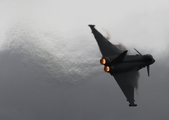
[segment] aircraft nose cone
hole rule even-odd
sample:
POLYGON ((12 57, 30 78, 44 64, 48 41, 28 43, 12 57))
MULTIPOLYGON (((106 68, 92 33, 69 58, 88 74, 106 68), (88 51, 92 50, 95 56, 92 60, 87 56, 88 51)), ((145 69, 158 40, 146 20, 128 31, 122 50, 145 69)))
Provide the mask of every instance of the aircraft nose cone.
POLYGON ((152 59, 152 65, 155 61, 155 59, 152 59))

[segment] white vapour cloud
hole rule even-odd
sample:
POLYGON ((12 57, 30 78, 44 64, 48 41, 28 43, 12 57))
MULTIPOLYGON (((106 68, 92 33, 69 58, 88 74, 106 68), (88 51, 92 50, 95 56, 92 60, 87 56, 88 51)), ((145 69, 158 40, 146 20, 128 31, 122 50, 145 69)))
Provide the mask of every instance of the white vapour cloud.
POLYGON ((8 30, 6 34, 7 36, 5 41, 3 45, 3 51, 8 51, 12 54, 15 55, 15 54, 20 56, 21 57, 20 61, 21 61, 25 64, 37 65, 48 71, 53 77, 60 78, 61 78, 63 82, 65 80, 65 81, 69 80, 69 82, 75 80, 75 81, 79 79, 79 77, 83 77, 87 76, 95 71, 98 67, 98 62, 99 57, 96 56, 98 52, 94 52, 94 48, 91 47, 94 46, 90 43, 95 43, 94 42, 90 42, 90 39, 86 40, 87 37, 80 32, 79 32, 74 35, 73 32, 76 32, 75 31, 63 34, 59 32, 53 32, 45 30, 39 28, 31 27, 31 22, 30 25, 16 24, 9 30, 8 30), (70 78, 73 74, 74 78, 70 78), (94 56, 93 53, 97 53, 94 56), (92 46, 87 45, 89 44, 92 46), (64 80, 63 79, 64 76, 64 80))

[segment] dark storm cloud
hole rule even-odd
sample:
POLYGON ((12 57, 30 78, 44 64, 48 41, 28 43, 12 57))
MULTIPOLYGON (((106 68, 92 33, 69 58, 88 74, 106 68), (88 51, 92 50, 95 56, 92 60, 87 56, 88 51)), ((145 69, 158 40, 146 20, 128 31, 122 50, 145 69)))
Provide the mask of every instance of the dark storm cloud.
POLYGON ((137 120, 146 119, 168 119, 168 113, 169 107, 167 103, 169 99, 168 92, 168 72, 169 68, 163 64, 160 63, 160 59, 153 67, 152 65, 151 73, 151 77, 147 77, 146 69, 141 70, 141 75, 140 77, 138 94, 136 97, 136 103, 138 103, 138 107, 134 108, 129 108, 126 100, 117 84, 113 78, 109 74, 103 73, 99 74, 86 82, 80 83, 75 85, 73 84, 65 85, 54 82, 51 83, 45 82, 51 79, 51 77, 45 69, 39 68, 35 65, 27 68, 27 66, 32 64, 25 63, 23 64, 18 55, 12 55, 7 52, 2 52, 0 62, 3 68, 0 72, 1 79, 0 90, 1 96, 0 100, 2 104, 0 111, 1 119, 9 119, 13 118, 20 119, 66 119, 71 119, 76 120, 80 119, 84 120, 89 119, 89 120, 116 119, 122 119, 125 117, 126 120, 133 119, 139 119, 137 120))

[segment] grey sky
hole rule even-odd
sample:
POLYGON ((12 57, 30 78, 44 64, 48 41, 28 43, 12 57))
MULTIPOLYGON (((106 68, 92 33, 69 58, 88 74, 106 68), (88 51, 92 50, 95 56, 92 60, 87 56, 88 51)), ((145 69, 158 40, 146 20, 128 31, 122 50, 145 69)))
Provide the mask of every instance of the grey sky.
POLYGON ((55 1, 39 0, 33 1, 24 0, 7 1, 0 1, 0 67, 0 119, 8 120, 12 119, 23 120, 35 120, 39 119, 44 120, 51 120, 55 119, 60 120, 101 120, 124 119, 128 120, 135 119, 141 120, 148 119, 160 120, 158 119, 168 120, 169 116, 168 114, 169 108, 169 97, 168 93, 169 89, 168 73, 169 69, 168 58, 169 60, 168 52, 169 14, 168 1, 164 0, 146 0, 138 1, 132 0, 128 1, 122 0, 117 0, 111 1, 107 0, 101 1, 91 0, 55 1), (148 77, 145 68, 140 71, 139 87, 135 98, 138 105, 136 108, 130 108, 125 98, 113 77, 103 72, 103 69, 99 62, 101 56, 96 42, 92 34, 90 29, 87 25, 91 23, 96 25, 97 29, 105 35, 110 34, 110 41, 114 43, 121 43, 127 47, 131 53, 135 54, 134 47, 138 49, 142 54, 147 53, 151 53, 157 61, 151 66, 150 77, 148 77))

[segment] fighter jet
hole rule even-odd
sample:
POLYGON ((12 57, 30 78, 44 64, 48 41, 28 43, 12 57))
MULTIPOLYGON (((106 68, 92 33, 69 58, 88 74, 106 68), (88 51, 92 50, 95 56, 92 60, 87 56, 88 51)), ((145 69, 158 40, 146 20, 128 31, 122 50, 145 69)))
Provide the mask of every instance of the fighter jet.
POLYGON ((95 25, 89 25, 94 36, 98 44, 102 57, 100 60, 101 65, 104 65, 104 71, 111 74, 113 76, 120 87, 126 98, 129 103, 129 106, 136 106, 138 105, 134 103, 134 88, 137 88, 137 82, 139 75, 138 71, 143 68, 146 67, 147 67, 148 77, 150 74, 150 68, 149 66, 155 62, 155 61, 152 55, 149 54, 143 55, 138 51, 135 49, 137 53, 136 55, 128 55, 127 52, 129 51, 125 50, 121 50, 118 46, 114 45, 110 42, 99 32, 95 29, 95 25))

